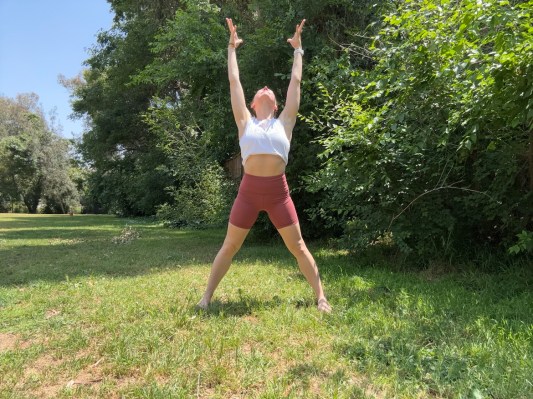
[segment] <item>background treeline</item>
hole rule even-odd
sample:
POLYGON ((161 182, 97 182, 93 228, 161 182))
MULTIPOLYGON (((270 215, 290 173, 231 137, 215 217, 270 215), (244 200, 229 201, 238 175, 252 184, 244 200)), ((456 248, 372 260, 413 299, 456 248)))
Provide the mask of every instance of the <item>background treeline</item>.
POLYGON ((18 95, 15 99, 0 96, 0 212, 26 212, 67 213, 80 208, 79 199, 83 191, 84 173, 79 163, 72 154, 73 143, 61 137, 54 113, 52 113, 48 121, 40 105, 38 96, 32 93, 18 95))
MULTIPOLYGON (((305 235, 315 237, 334 237, 349 250, 384 243, 419 258, 447 256, 482 245, 517 252, 530 252, 533 246, 533 58, 532 1, 418 0, 404 1, 326 0, 287 1, 273 0, 179 1, 109 0, 115 15, 113 29, 100 33, 83 76, 62 83, 72 90, 74 112, 87 120, 88 128, 78 144, 87 175, 81 200, 86 212, 111 212, 123 215, 156 215, 175 225, 203 225, 226 222, 236 186, 223 170, 224 163, 238 153, 238 142, 230 105, 226 63, 227 31, 224 24, 225 17, 232 17, 245 44, 237 51, 241 78, 248 102, 258 88, 268 84, 283 102, 292 65, 292 51, 286 40, 303 17, 307 19, 303 40, 305 50, 300 123, 295 128, 287 174, 305 235)), ((269 231, 269 223, 258 224, 256 231, 269 231)))

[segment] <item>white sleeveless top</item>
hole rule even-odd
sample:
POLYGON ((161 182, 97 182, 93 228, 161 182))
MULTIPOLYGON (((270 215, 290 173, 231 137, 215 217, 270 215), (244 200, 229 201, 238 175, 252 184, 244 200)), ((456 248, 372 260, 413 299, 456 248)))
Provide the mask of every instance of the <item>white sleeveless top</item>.
POLYGON ((239 141, 241 152, 243 166, 250 155, 261 154, 270 154, 280 156, 287 165, 288 161, 288 155, 290 148, 290 142, 286 135, 285 130, 282 124, 279 120, 274 118, 260 121, 253 117, 247 122, 244 132, 239 141))

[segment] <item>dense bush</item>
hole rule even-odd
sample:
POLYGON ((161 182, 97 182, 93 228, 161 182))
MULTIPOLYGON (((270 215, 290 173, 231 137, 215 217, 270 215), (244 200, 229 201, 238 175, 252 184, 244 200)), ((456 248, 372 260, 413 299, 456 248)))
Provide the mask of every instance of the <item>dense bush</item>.
POLYGON ((196 179, 184 184, 176 189, 172 189, 172 195, 173 201, 172 205, 167 203, 161 206, 158 211, 157 215, 159 219, 163 220, 166 225, 173 227, 190 227, 201 228, 209 226, 221 226, 227 223, 232 202, 232 198, 235 194, 234 186, 224 173, 220 166, 212 164, 207 164, 196 179))
POLYGON ((158 207, 157 215, 165 224, 175 227, 202 227, 222 224, 227 221, 229 211, 235 192, 235 186, 215 160, 205 142, 207 136, 201 134, 199 126, 191 123, 182 124, 191 111, 186 106, 180 107, 174 107, 168 98, 162 99, 154 98, 151 106, 144 116, 144 121, 159 143, 158 148, 167 159, 168 169, 161 172, 172 175, 172 182, 167 185, 166 189, 169 200, 158 207))
POLYGON ((533 164, 533 41, 531 1, 512 6, 508 1, 473 1, 451 2, 414 0, 401 3, 396 10, 385 17, 372 49, 377 65, 371 72, 365 72, 352 68, 345 84, 332 88, 318 82, 320 107, 306 119, 322 134, 324 164, 320 172, 308 177, 309 188, 328 193, 324 200, 314 206, 314 215, 328 219, 329 223, 343 228, 345 240, 351 248, 362 247, 390 237, 402 251, 419 255, 445 256, 462 247, 468 250, 472 244, 509 246, 521 230, 533 230, 533 164))

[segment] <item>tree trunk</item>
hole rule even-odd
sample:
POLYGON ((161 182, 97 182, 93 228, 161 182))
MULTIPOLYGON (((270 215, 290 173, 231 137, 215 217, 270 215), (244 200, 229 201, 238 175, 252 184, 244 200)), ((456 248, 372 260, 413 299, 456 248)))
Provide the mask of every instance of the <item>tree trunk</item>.
POLYGON ((26 206, 30 214, 34 214, 37 212, 37 208, 38 202, 37 203, 31 198, 25 197, 24 199, 24 203, 26 206))
POLYGON ((28 212, 33 214, 37 213, 37 210, 41 196, 42 192, 42 180, 40 179, 34 186, 30 192, 26 193, 23 197, 24 202, 28 209, 28 212))

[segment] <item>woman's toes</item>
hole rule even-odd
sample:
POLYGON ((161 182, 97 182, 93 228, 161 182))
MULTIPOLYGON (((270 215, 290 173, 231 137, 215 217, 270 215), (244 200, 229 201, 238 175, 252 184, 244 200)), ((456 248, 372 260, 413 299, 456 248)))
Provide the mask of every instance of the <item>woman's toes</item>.
POLYGON ((332 310, 332 309, 328 302, 325 298, 323 298, 318 301, 318 305, 317 307, 319 311, 326 313, 330 313, 332 310))

